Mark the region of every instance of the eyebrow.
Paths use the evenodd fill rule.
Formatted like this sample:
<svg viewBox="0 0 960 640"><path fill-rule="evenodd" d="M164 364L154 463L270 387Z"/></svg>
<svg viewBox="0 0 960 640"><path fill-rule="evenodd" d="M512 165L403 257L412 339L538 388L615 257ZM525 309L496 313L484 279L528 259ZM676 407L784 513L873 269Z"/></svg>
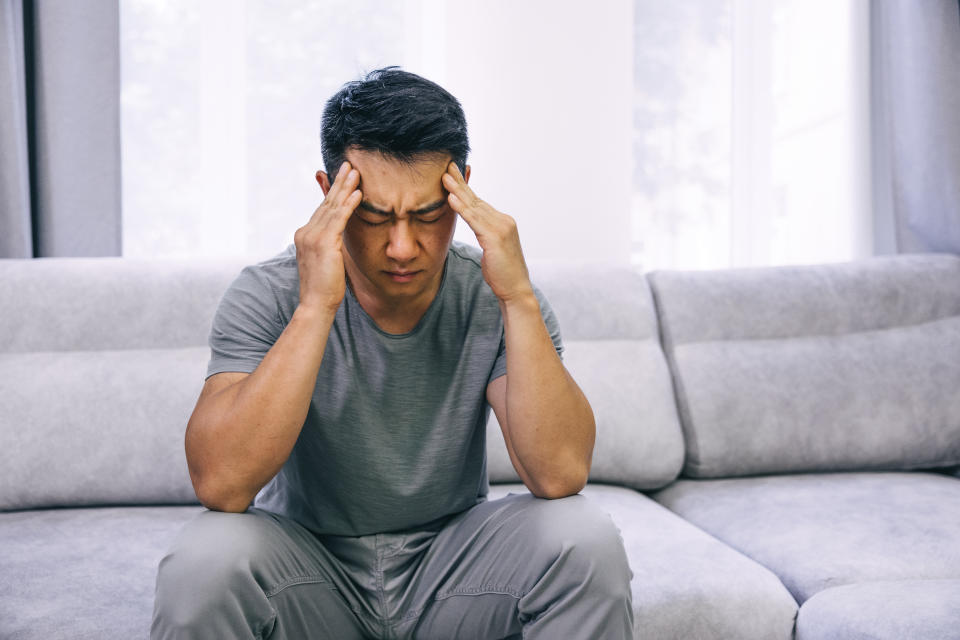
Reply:
<svg viewBox="0 0 960 640"><path fill-rule="evenodd" d="M442 207L448 201L444 198L426 206L409 212L412 215L422 215L436 210ZM389 216L393 215L393 211L387 211L378 208L366 201L361 201L359 207L372 213L384 216Z"/></svg>

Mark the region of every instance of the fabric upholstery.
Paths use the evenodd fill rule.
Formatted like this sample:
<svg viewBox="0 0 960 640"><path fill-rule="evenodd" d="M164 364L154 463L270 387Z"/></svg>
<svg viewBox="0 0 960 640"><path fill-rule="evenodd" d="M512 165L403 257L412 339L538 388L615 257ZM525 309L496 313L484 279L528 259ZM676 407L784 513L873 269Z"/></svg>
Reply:
<svg viewBox="0 0 960 640"><path fill-rule="evenodd" d="M658 505L643 494L622 487L589 484L582 493L610 515L621 531L633 575L632 584L636 637L663 640L727 640L734 637L738 640L792 638L797 605L777 578L769 571ZM491 485L491 499L527 491L522 485Z"/></svg>
<svg viewBox="0 0 960 640"><path fill-rule="evenodd" d="M0 396L4 407L0 415L0 510L73 505L172 503L197 502L187 472L183 444L185 426L201 389L209 351L205 344L217 301L241 267L239 261L194 262L170 260L87 259L50 258L33 260L0 260Z"/></svg>
<svg viewBox="0 0 960 640"><path fill-rule="evenodd" d="M22 449L0 473L11 480L0 493L0 509L79 504L193 500L182 454L182 433L204 378L193 369L194 358L204 360L201 350L191 354L181 348L205 345L213 313L224 290L242 267L242 262L147 261L108 259L0 260L0 305L7 311L0 315L0 391L11 389L11 409L0 417L0 433L10 432ZM599 430L592 479L645 488L663 487L678 475L683 459L683 443L668 369L660 344L650 291L642 275L626 269L532 267L534 279L548 297L558 316L567 346L567 364L593 404ZM488 429L489 471L492 481L517 480L494 416ZM123 439L132 456L118 456L109 465L95 455L104 433L120 433L131 426L141 431L140 445ZM19 485L39 465L53 462L65 471L63 475L26 488ZM145 474L134 482L112 482L114 476L130 480L149 455L164 460L165 474ZM151 399L136 390L168 384L168 392ZM39 411L31 404L33 395L58 398ZM107 416L116 396L122 399L121 410ZM145 420L131 424L123 415L147 415ZM63 429L71 436L52 438ZM78 410L66 415L72 401Z"/></svg>
<svg viewBox="0 0 960 640"><path fill-rule="evenodd" d="M657 272L649 275L661 323L664 345L672 369L686 445L685 476L709 478L775 472L874 469L900 470L960 463L960 361L960 256L931 254L872 258L852 263L813 266L742 269L708 272Z"/></svg>
<svg viewBox="0 0 960 640"><path fill-rule="evenodd" d="M700 451L712 454L688 461L686 473L694 478L831 469L912 469L960 462L960 330L960 315L918 325L838 336L821 336L776 340L726 341L680 345L674 350L677 369L682 371L690 424L705 426L695 431Z"/></svg>
<svg viewBox="0 0 960 640"><path fill-rule="evenodd" d="M185 503L197 502L187 470L183 441L186 425L201 389L209 351L205 346L179 349L146 349L12 353L0 353L0 394L4 406L0 421L4 445L0 450L0 510L60 506L111 504Z"/></svg>
<svg viewBox="0 0 960 640"><path fill-rule="evenodd" d="M157 565L182 526L203 509L196 507L140 507L44 510L0 513L0 617L0 639L35 638L49 640L126 640L149 637Z"/></svg>
<svg viewBox="0 0 960 640"><path fill-rule="evenodd" d="M32 260L0 260L0 352L60 351L73 350L171 348L206 345L213 314L222 294L244 265L242 261L137 260L120 258L47 258Z"/></svg>
<svg viewBox="0 0 960 640"><path fill-rule="evenodd" d="M597 423L597 436L590 479L595 482L617 483L640 489L660 488L676 478L683 463L684 448L669 371L659 340L657 320L649 287L641 274L624 268L582 267L539 264L531 266L531 278L547 297L558 319L565 348L564 363L590 401ZM491 413L487 429L488 443L488 471L491 482L519 482L518 476L510 463L497 417Z"/></svg>
<svg viewBox="0 0 960 640"><path fill-rule="evenodd" d="M960 480L940 474L889 472L791 475L713 480L681 480L652 496L655 500L707 532L773 571L800 604L826 588L859 582L910 579L957 579L960 571Z"/></svg>
<svg viewBox="0 0 960 640"><path fill-rule="evenodd" d="M820 592L808 600L801 608L797 619L796 640L902 640L907 638L947 640L960 640L960 580L903 580L860 583L831 588Z"/></svg>

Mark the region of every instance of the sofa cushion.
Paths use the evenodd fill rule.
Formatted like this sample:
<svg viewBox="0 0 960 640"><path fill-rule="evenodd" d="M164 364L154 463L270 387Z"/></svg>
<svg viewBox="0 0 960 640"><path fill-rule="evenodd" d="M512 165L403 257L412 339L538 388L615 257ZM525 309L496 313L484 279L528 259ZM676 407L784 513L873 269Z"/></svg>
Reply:
<svg viewBox="0 0 960 640"><path fill-rule="evenodd" d="M781 583L770 571L740 554L654 502L641 493L621 487L588 484L582 494L608 512L620 530L633 574L632 586L636 637L684 640L692 638L707 640L792 638L797 605ZM526 491L522 485L491 485L491 499Z"/></svg>
<svg viewBox="0 0 960 640"><path fill-rule="evenodd" d="M47 258L30 260L0 260L0 396L4 404L0 416L0 510L59 505L195 502L187 471L182 443L186 422L202 387L209 350L205 345L218 299L242 266L243 260L136 260L124 258Z"/></svg>
<svg viewBox="0 0 960 640"><path fill-rule="evenodd" d="M814 474L714 480L682 480L655 494L653 498L688 521L772 570L800 604L826 588L847 584L883 580L928 579L960 579L960 480L940 474L891 472Z"/></svg>
<svg viewBox="0 0 960 640"><path fill-rule="evenodd" d="M185 427L201 389L209 350L205 347L171 349L144 349L18 353L0 353L0 395L3 399L0 426L4 446L0 448L0 510L34 508L47 506L152 503L188 503L197 501L187 471L183 442Z"/></svg>
<svg viewBox="0 0 960 640"><path fill-rule="evenodd" d="M672 369L686 442L685 475L704 478L779 472L882 469L899 470L960 464L960 331L960 256L928 254L880 257L851 263L813 266L741 269L707 272L657 272L650 275L661 324L665 349Z"/></svg>
<svg viewBox="0 0 960 640"><path fill-rule="evenodd" d="M796 640L902 640L906 638L960 639L960 580L904 580L861 583L826 589L813 596L801 607L797 621Z"/></svg>
<svg viewBox="0 0 960 640"><path fill-rule="evenodd" d="M590 478L594 482L618 483L640 489L663 487L678 476L684 460L684 446L668 366L660 345L658 324L649 287L642 274L625 268L594 266L565 266L540 264L531 266L531 277L549 301L558 319L565 347L564 362L590 402L596 418L597 436ZM488 445L488 471L491 482L519 482L518 476L510 463L497 417L492 413L487 427Z"/></svg>
<svg viewBox="0 0 960 640"><path fill-rule="evenodd" d="M0 352L157 348L205 345L217 302L243 265L241 260L140 260L125 258L42 258L30 260L0 260L0 342Z"/></svg>
<svg viewBox="0 0 960 640"><path fill-rule="evenodd" d="M0 513L0 628L0 638L48 640L62 638L99 640L147 638L150 630L157 568L162 557L183 525L203 510L199 507L130 507L122 508L61 509Z"/></svg>

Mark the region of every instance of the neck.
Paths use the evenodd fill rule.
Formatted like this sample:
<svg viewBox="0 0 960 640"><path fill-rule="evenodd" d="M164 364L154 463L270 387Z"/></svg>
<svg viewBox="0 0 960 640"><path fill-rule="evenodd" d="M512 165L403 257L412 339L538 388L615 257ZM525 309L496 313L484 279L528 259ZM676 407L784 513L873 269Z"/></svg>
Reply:
<svg viewBox="0 0 960 640"><path fill-rule="evenodd" d="M423 291L412 297L387 296L380 291L352 264L347 263L346 268L349 286L359 304L381 330L393 334L402 334L412 331L426 312L438 293L443 274L442 269Z"/></svg>

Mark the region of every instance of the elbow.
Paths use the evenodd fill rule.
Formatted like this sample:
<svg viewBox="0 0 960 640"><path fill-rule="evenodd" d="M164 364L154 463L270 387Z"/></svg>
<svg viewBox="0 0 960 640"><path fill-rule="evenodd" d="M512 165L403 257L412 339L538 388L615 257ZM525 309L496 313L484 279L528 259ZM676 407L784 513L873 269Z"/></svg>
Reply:
<svg viewBox="0 0 960 640"><path fill-rule="evenodd" d="M250 505L252 501L249 497L236 494L231 494L224 492L214 492L207 490L196 492L199 500L204 507L210 510L231 513L242 513L246 511Z"/></svg>
<svg viewBox="0 0 960 640"><path fill-rule="evenodd" d="M223 465L215 465L213 460L203 454L203 449L194 436L189 424L185 442L185 449L189 474L196 497L205 508L214 511L237 513L245 512L252 502L254 494L247 493L236 480L227 476Z"/></svg>
<svg viewBox="0 0 960 640"><path fill-rule="evenodd" d="M252 502L252 498L248 495L229 488L208 479L202 480L191 471L191 478L196 496L202 505L209 510L231 513L240 513L245 512Z"/></svg>
<svg viewBox="0 0 960 640"><path fill-rule="evenodd" d="M584 465L568 469L566 472L546 478L540 479L529 487L531 492L537 497L545 499L558 499L568 497L579 493L586 485L589 473L589 465Z"/></svg>

